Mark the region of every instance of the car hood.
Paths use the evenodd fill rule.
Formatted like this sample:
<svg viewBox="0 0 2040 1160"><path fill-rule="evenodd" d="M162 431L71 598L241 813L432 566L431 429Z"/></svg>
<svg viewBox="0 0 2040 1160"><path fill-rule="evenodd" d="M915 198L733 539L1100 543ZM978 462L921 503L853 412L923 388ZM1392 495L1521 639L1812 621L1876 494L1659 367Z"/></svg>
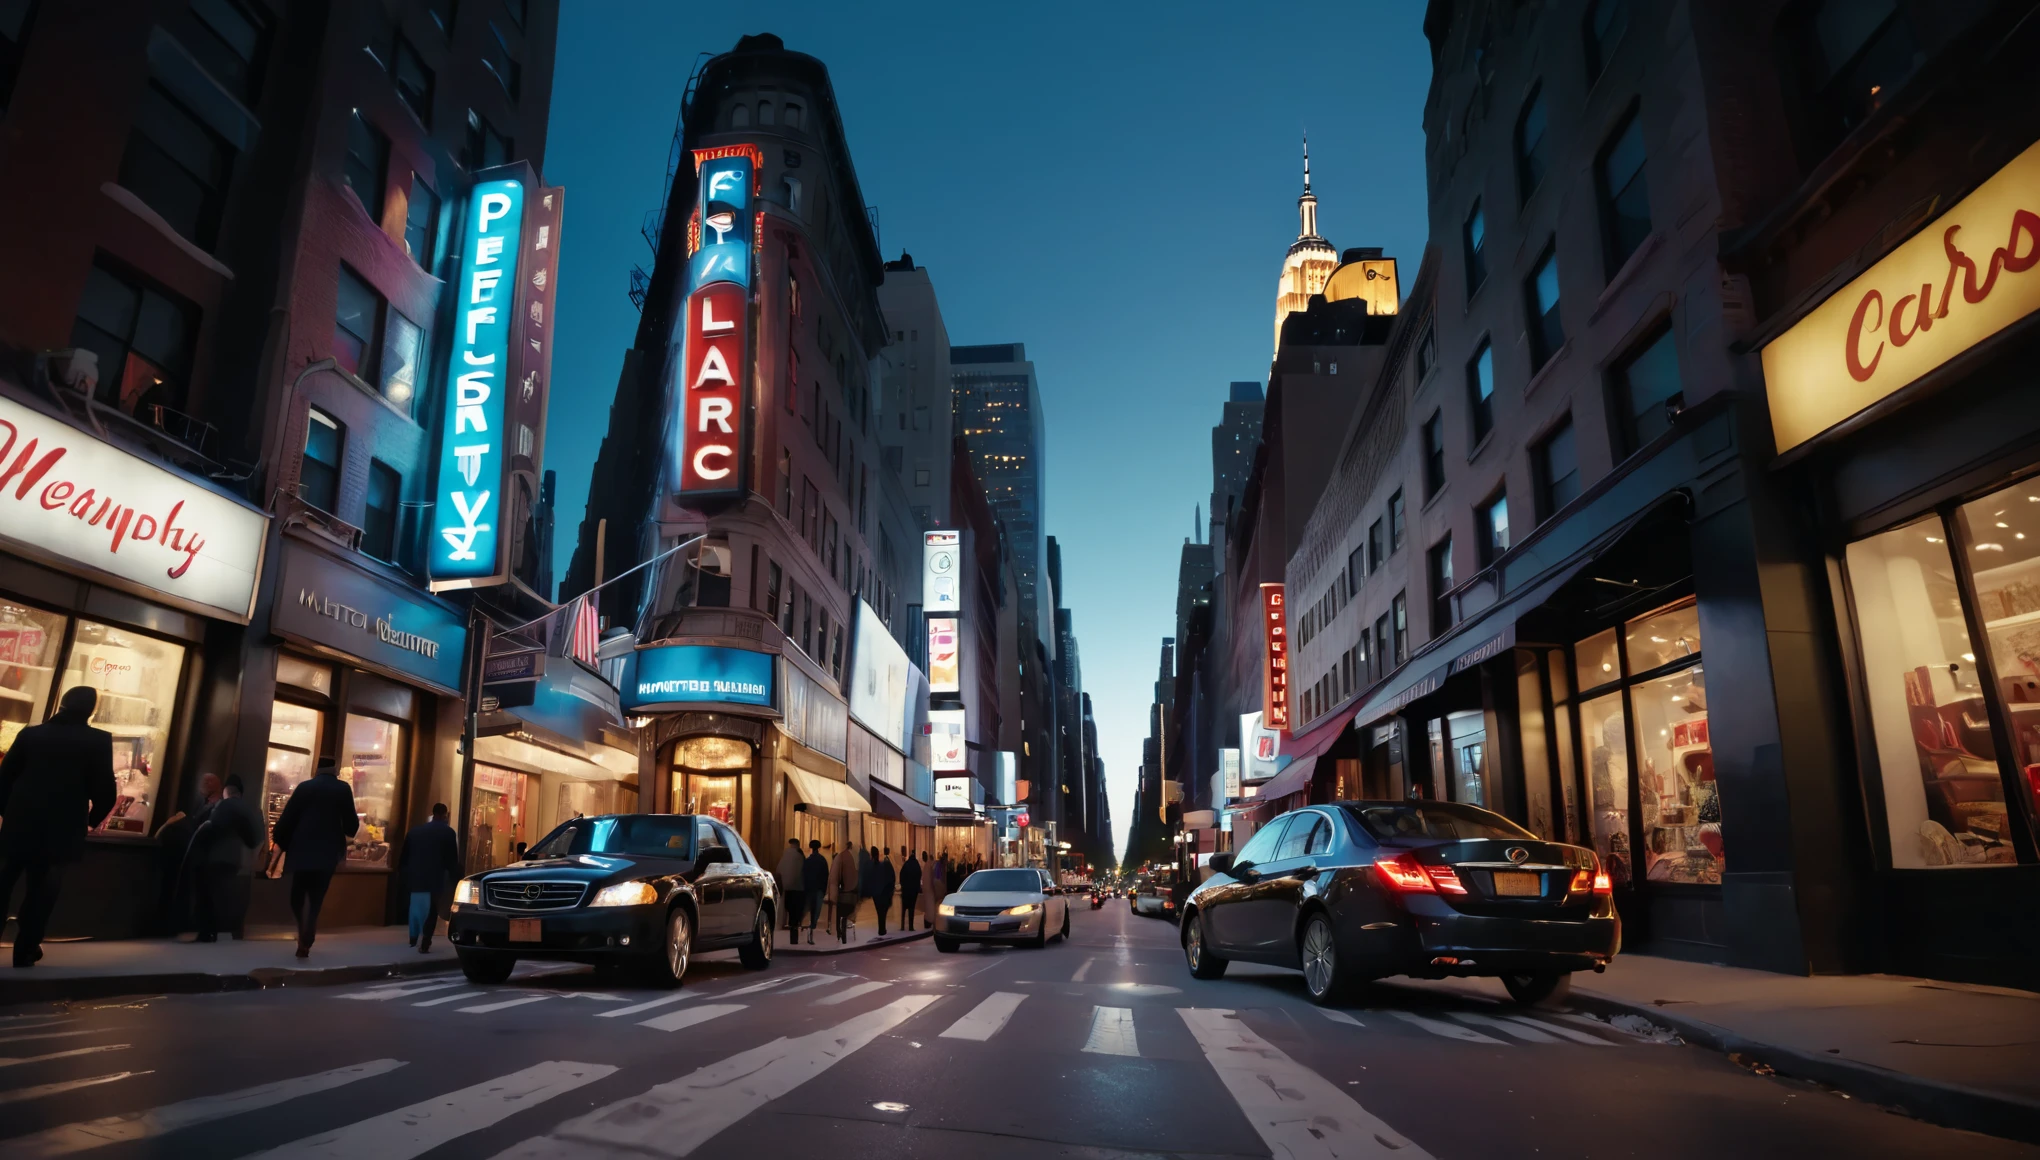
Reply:
<svg viewBox="0 0 2040 1160"><path fill-rule="evenodd" d="M486 872L479 876L486 881L525 880L555 880L600 881L657 875L683 873L690 868L685 862L670 859L623 855L574 855L562 857L526 860Z"/></svg>
<svg viewBox="0 0 2040 1160"><path fill-rule="evenodd" d="M1039 892L957 892L947 895L943 901L948 904L956 905L1009 907L1030 903L1041 903L1045 897Z"/></svg>

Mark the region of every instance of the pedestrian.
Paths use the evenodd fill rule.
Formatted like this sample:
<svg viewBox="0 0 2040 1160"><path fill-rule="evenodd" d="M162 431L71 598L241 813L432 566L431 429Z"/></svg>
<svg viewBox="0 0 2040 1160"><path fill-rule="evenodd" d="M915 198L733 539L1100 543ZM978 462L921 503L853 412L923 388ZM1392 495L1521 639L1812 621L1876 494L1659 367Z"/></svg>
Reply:
<svg viewBox="0 0 2040 1160"><path fill-rule="evenodd" d="M926 889L923 916L931 930L936 928L935 919L939 905L947 894L947 856L946 851L939 858L931 859L928 866L925 885Z"/></svg>
<svg viewBox="0 0 2040 1160"><path fill-rule="evenodd" d="M411 828L405 837L398 864L398 874L409 895L409 943L421 953L429 953L438 918L439 900L448 883L459 880L461 868L458 838L449 821L450 812L446 803L434 803L429 819Z"/></svg>
<svg viewBox="0 0 2040 1160"><path fill-rule="evenodd" d="M876 907L878 880L877 868L879 851L875 845L866 849L860 849L859 872L859 895L861 901L870 901Z"/></svg>
<svg viewBox="0 0 2040 1160"><path fill-rule="evenodd" d="M244 795L244 783L239 774L230 774L221 785L221 797L208 808L193 838L191 856L197 942L216 943L219 930L226 929L236 940L241 936L245 910L241 903L241 876L248 866L248 853L262 845L263 823L253 804Z"/></svg>
<svg viewBox="0 0 2040 1160"><path fill-rule="evenodd" d="M897 882L897 875L890 856L890 848L887 848L884 855L877 859L874 869L874 892L873 896L878 936L883 937L887 932L887 918L892 905Z"/></svg>
<svg viewBox="0 0 2040 1160"><path fill-rule="evenodd" d="M916 929L915 910L922 883L922 867L915 851L909 849L899 872L899 887L901 899L901 931L912 931Z"/></svg>
<svg viewBox="0 0 2040 1160"><path fill-rule="evenodd" d="M830 872L829 860L822 854L819 840L810 839L809 854L802 865L800 881L807 911L807 941L811 946L814 941L814 931L820 920L827 894Z"/></svg>
<svg viewBox="0 0 2040 1160"><path fill-rule="evenodd" d="M82 859L87 831L104 823L118 798L112 763L112 734L89 725L98 697L92 686L75 686L62 693L58 710L47 722L22 729L0 762L0 926L17 880L26 877L13 952L14 967L30 967L42 957L41 943L61 885L62 867Z"/></svg>
<svg viewBox="0 0 2040 1160"><path fill-rule="evenodd" d="M797 942L800 922L803 910L803 860L797 838L791 838L774 871L774 875L781 892L786 915L786 926L790 941Z"/></svg>
<svg viewBox="0 0 2040 1160"><path fill-rule="evenodd" d="M165 931L173 937L191 924L194 917L198 861L194 856L193 843L206 816L222 795L222 781L215 773L205 773L199 780L200 801L188 812L179 809L156 830L161 912Z"/></svg>
<svg viewBox="0 0 2040 1160"><path fill-rule="evenodd" d="M832 867L831 889L835 904L835 927L839 942L848 942L848 929L852 925L859 898L859 876L858 855L847 846L836 854Z"/></svg>
<svg viewBox="0 0 2040 1160"><path fill-rule="evenodd" d="M290 906L298 925L297 958L307 958L316 935L317 919L333 877L345 857L348 840L359 831L359 817L350 785L339 778L337 762L331 757L320 757L314 776L296 786L272 830L272 841L287 854L282 871L291 875Z"/></svg>

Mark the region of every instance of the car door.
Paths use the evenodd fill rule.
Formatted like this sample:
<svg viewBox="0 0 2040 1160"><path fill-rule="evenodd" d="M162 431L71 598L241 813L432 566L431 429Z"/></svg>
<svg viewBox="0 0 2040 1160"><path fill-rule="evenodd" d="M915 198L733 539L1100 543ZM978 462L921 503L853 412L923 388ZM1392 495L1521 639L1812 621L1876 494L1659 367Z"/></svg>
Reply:
<svg viewBox="0 0 2040 1160"><path fill-rule="evenodd" d="M1208 894L1200 903L1205 917L1205 936L1214 947L1230 953L1241 953L1250 950L1247 904L1254 884L1240 879L1238 867L1252 864L1257 879L1260 864L1272 860L1290 820L1290 815L1283 815L1255 832L1235 856L1235 872L1231 875L1235 880Z"/></svg>
<svg viewBox="0 0 2040 1160"><path fill-rule="evenodd" d="M1044 929L1051 937L1062 929L1067 916L1067 903L1068 897L1065 891L1053 881L1052 875L1042 873L1045 900L1049 903L1044 909Z"/></svg>
<svg viewBox="0 0 2040 1160"><path fill-rule="evenodd" d="M712 868L727 871L722 877L722 886L729 927L727 934L731 937L747 936L754 928L757 911L764 898L762 879L764 871L754 863L747 846L728 828L717 822L711 825L719 843L731 851L732 861L724 866Z"/></svg>
<svg viewBox="0 0 2040 1160"><path fill-rule="evenodd" d="M697 816L695 830L695 889L699 912L699 936L704 940L720 940L731 934L731 919L728 892L730 862L709 862L710 851L724 847L709 819Z"/></svg>
<svg viewBox="0 0 2040 1160"><path fill-rule="evenodd" d="M1259 866L1257 880L1249 886L1245 907L1248 948L1256 954L1286 961L1292 945L1298 911L1302 903L1305 880L1301 875L1314 864L1307 851L1321 828L1329 840L1329 820L1315 811L1302 811L1293 815L1270 862Z"/></svg>

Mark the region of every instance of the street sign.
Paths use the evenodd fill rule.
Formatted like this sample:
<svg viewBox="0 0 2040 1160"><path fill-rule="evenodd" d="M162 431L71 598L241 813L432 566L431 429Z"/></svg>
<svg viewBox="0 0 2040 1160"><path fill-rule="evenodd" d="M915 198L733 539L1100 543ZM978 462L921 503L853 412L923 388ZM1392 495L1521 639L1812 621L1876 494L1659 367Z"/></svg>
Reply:
<svg viewBox="0 0 2040 1160"><path fill-rule="evenodd" d="M533 649L510 653L488 655L484 662L484 682L490 685L522 681L537 681L544 673L544 654L542 650Z"/></svg>

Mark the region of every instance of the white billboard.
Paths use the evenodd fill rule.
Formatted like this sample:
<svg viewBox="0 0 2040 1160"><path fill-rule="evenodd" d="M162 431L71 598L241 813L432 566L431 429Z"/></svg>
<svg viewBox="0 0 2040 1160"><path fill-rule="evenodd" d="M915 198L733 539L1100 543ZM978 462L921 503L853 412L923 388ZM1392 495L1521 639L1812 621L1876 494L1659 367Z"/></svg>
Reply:
<svg viewBox="0 0 2040 1160"><path fill-rule="evenodd" d="M1219 749L1221 788L1221 801L1229 801L1240 796L1242 784L1242 769L1241 750L1232 748Z"/></svg>
<svg viewBox="0 0 2040 1160"><path fill-rule="evenodd" d="M1250 782L1258 782L1275 776L1280 770L1281 733L1263 727L1261 712L1253 712L1241 716L1240 738L1243 751L1243 780Z"/></svg>
<svg viewBox="0 0 2040 1160"><path fill-rule="evenodd" d="M928 733L930 740L930 768L935 771L963 771L968 769L965 711L960 709L931 709L928 713Z"/></svg>
<svg viewBox="0 0 2040 1160"><path fill-rule="evenodd" d="M972 811L974 807L971 798L970 787L971 779L967 776L945 776L934 778L934 808L939 811Z"/></svg>
<svg viewBox="0 0 2040 1160"><path fill-rule="evenodd" d="M908 697L912 689L911 662L887 629L882 619L865 601L857 601L848 706L850 714L892 747L903 753L910 751Z"/></svg>
<svg viewBox="0 0 2040 1160"><path fill-rule="evenodd" d="M953 530L935 530L924 533L924 573L923 606L925 612L961 612L960 587L961 562L960 532Z"/></svg>
<svg viewBox="0 0 2040 1160"><path fill-rule="evenodd" d="M927 617L928 655L928 675L930 691L934 693L960 693L960 634L958 618L953 616Z"/></svg>

